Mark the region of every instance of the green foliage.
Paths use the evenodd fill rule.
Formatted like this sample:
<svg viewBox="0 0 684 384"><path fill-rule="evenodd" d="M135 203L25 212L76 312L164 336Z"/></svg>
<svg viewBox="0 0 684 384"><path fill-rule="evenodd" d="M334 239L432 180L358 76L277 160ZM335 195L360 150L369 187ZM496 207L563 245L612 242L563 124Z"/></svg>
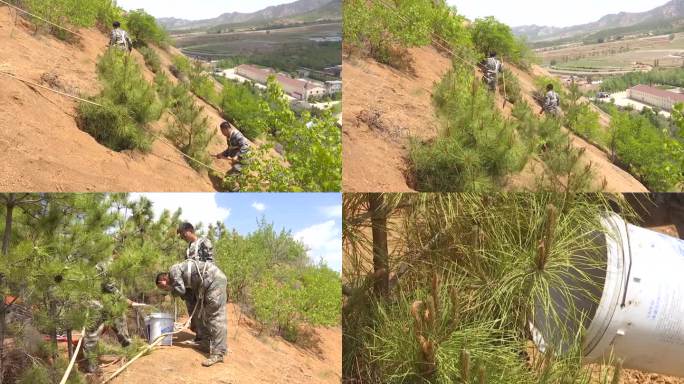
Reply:
<svg viewBox="0 0 684 384"><path fill-rule="evenodd" d="M607 77L600 86L600 91L611 92L619 92L640 84L656 85L657 84L674 86L675 87L684 87L684 68L655 68L648 72L630 72L622 75Z"/></svg>
<svg viewBox="0 0 684 384"><path fill-rule="evenodd" d="M30 12L35 14L53 23L67 28L72 27L94 27L98 22L106 26L110 26L114 19L121 14L121 9L116 6L116 2L111 0L22 0L21 5ZM46 28L59 38L65 39L71 35L71 34L35 18L35 23Z"/></svg>
<svg viewBox="0 0 684 384"><path fill-rule="evenodd" d="M153 48L147 47L141 47L137 49L143 56L146 64L150 70L156 74L161 71L161 60L159 56Z"/></svg>
<svg viewBox="0 0 684 384"><path fill-rule="evenodd" d="M262 220L256 231L244 237L234 233L224 233L216 242L216 262L226 273L229 284L229 296L250 307L250 312L261 325L263 330L272 331L285 337L291 341L297 341L301 324L332 326L339 323L340 297L340 279L338 274L323 265L318 266L310 265L304 246L293 238L292 234L287 231L276 232L272 225Z"/></svg>
<svg viewBox="0 0 684 384"><path fill-rule="evenodd" d="M144 79L140 66L128 55L116 49L110 49L99 60L97 66L98 74L104 86L101 96L110 100L115 104L123 106L128 109L130 116L141 126L159 119L161 115L161 107L157 99L155 89Z"/></svg>
<svg viewBox="0 0 684 384"><path fill-rule="evenodd" d="M225 116L228 116L235 121L237 127L249 140L254 140L263 134L267 132L268 128L263 115L263 103L261 97L251 85L226 81L222 81L223 89L220 95L220 109Z"/></svg>
<svg viewBox="0 0 684 384"><path fill-rule="evenodd" d="M667 130L657 130L645 116L633 115L628 112L617 112L612 115L611 129L613 137L611 149L620 161L629 167L630 171L646 183L651 190L658 191L672 191L680 188L684 180L684 144L679 140L671 136Z"/></svg>
<svg viewBox="0 0 684 384"><path fill-rule="evenodd" d="M487 191L499 188L509 173L521 170L527 160L528 153L516 136L513 125L502 117L494 105L492 97L468 68L457 66L440 83L435 93L435 104L447 122L444 132L432 143L421 143L414 141L411 147L411 167L416 179L416 189L423 191Z"/></svg>
<svg viewBox="0 0 684 384"><path fill-rule="evenodd" d="M208 117L203 114L204 108L196 106L194 100L190 94L186 92L182 97L177 100L170 110L171 110L174 120L165 133L167 138L184 153L197 161L188 159L189 164L195 169L198 170L210 164L212 159L207 151L207 147L212 142L217 132L209 127Z"/></svg>
<svg viewBox="0 0 684 384"><path fill-rule="evenodd" d="M484 18L476 19L473 24L472 29L472 39L479 53L485 57L491 52L495 52L500 56L505 56L510 57L515 48L515 39L509 26L498 21L492 16Z"/></svg>
<svg viewBox="0 0 684 384"><path fill-rule="evenodd" d="M81 129L95 138L98 142L115 151L120 151L136 149L146 152L151 149L152 140L146 132L138 126L134 120L130 117L128 109L124 106L113 104L109 99L103 98L94 99L103 107L93 105L88 103L81 103L78 107L78 124Z"/></svg>
<svg viewBox="0 0 684 384"><path fill-rule="evenodd" d="M364 199L353 195L344 195L345 238L345 290L348 295L343 308L343 377L353 381L392 383L521 383L525 384L566 383L586 384L596 382L591 376L592 368L582 366L581 339L583 329L544 338L548 348L543 355L529 347L529 323L547 321L551 329L565 329L566 323L584 318L583 310L569 306L567 313L560 313L550 297L579 297L598 301L603 283L582 272L590 268L605 270L605 249L597 238L609 233L600 222L611 204L624 205L618 199L598 194L583 195L550 193L528 194L452 194L435 194L384 194L385 199L394 201L379 211L369 211ZM367 269L372 255L371 218L378 214L387 215L388 235L407 246L391 255L391 273L399 276L394 287L387 295L378 295L371 289L376 271ZM568 283L568 275L576 276L582 285L580 290ZM545 320L538 319L542 312Z"/></svg>
<svg viewBox="0 0 684 384"><path fill-rule="evenodd" d="M407 0L395 1L391 4L385 1L343 0L344 24L344 42L367 51L370 56L383 63L402 68L408 66L402 53L402 49L413 47L431 45L435 36L439 36L440 44L446 43L450 48L461 48L470 46L470 38L463 24L465 18L455 14L444 2L435 2L428 0Z"/></svg>
<svg viewBox="0 0 684 384"><path fill-rule="evenodd" d="M169 46L169 38L168 34L161 26L157 24L156 19L152 16L148 14L142 9L138 9L129 12L126 16L126 25L131 36L135 46L144 46L148 44L153 43L160 47L165 48Z"/></svg>
<svg viewBox="0 0 684 384"><path fill-rule="evenodd" d="M517 77L513 72L508 69L504 67L504 72L503 76L498 76L499 86L498 88L503 97L504 88L505 90L505 95L508 101L514 104L522 100L521 90L519 81Z"/></svg>
<svg viewBox="0 0 684 384"><path fill-rule="evenodd" d="M116 151L131 149L137 149L143 151L149 151L152 141L146 130L146 124L159 119L161 112L161 106L157 100L155 90L150 84L146 82L137 63L124 53L114 49L109 49L99 60L97 66L98 73L104 89L95 100L104 107L99 107L86 103L81 103L78 108L79 116L79 127L93 136L102 144Z"/></svg>

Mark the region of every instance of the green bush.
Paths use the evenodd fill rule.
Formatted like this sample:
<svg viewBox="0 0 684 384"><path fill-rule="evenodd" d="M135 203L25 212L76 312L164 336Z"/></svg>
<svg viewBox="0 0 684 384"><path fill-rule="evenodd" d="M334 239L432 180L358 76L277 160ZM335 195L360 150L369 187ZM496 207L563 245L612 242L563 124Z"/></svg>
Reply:
<svg viewBox="0 0 684 384"><path fill-rule="evenodd" d="M441 39L440 44L453 48L461 49L470 45L469 35L464 26L464 17L453 14L451 9L444 3L427 0L404 0L392 2L394 6L383 1L345 0L343 4L344 22L344 42L350 46L355 46L367 51L369 55L380 62L404 69L408 64L403 49L413 47L431 45L437 34Z"/></svg>
<svg viewBox="0 0 684 384"><path fill-rule="evenodd" d="M629 167L632 173L644 181L651 190L660 192L675 191L684 181L684 144L672 136L665 130L657 130L646 117L625 112L617 112L612 115L611 130L612 137L611 146L614 153L621 162Z"/></svg>
<svg viewBox="0 0 684 384"><path fill-rule="evenodd" d="M66 27L93 27L99 22L105 26L109 27L115 18L121 14L121 9L117 7L115 2L111 0L22 0L21 5L31 12L53 23ZM56 36L63 39L70 37L71 34L61 29L57 28L38 19L33 20L38 25L43 26Z"/></svg>
<svg viewBox="0 0 684 384"><path fill-rule="evenodd" d="M152 140L146 130L147 124L160 118L162 110L162 106L157 100L155 88L146 82L137 63L127 55L115 49L110 49L99 60L97 66L98 73L104 89L95 100L104 107L98 107L88 103L81 103L78 110L79 116L79 127L90 134L100 143L116 151L136 149L146 152L151 149Z"/></svg>
<svg viewBox="0 0 684 384"><path fill-rule="evenodd" d="M504 68L504 72L503 76L498 76L499 85L498 89L502 95L506 97L508 101L514 104L522 100L522 96L521 91L520 84L517 77L513 72L506 68ZM503 94L505 88L505 95Z"/></svg>
<svg viewBox="0 0 684 384"><path fill-rule="evenodd" d="M104 106L100 107L87 103L80 103L78 109L78 120L79 128L92 136L101 144L115 151L131 150L136 149L145 152L150 151L152 141L145 131L139 127L136 123L129 115L128 109L124 106L114 104L109 100L105 98L99 98L94 100Z"/></svg>
<svg viewBox="0 0 684 384"><path fill-rule="evenodd" d="M126 16L126 25L131 36L134 44L137 47L144 46L148 44L153 43L162 48L166 49L169 44L169 37L167 32L161 26L157 24L156 19L152 16L148 14L144 10L140 9L129 12Z"/></svg>
<svg viewBox="0 0 684 384"><path fill-rule="evenodd" d="M503 118L494 103L492 97L468 68L456 64L454 70L445 76L435 92L435 105L447 123L444 131L432 143L421 143L414 140L411 146L410 155L411 168L415 177L416 188L421 191L488 191L500 187L506 175L521 170L527 161L528 154L524 145L516 136L513 124Z"/></svg>
<svg viewBox="0 0 684 384"><path fill-rule="evenodd" d="M263 116L265 110L262 99L256 90L248 84L242 84L226 81L222 81L223 89L220 95L219 103L222 114L231 118L235 121L238 129L250 140L254 140L261 135L268 131L267 125Z"/></svg>
<svg viewBox="0 0 684 384"><path fill-rule="evenodd" d="M141 47L137 50L143 55L146 65L156 74L161 71L161 60L159 56L154 49L147 47Z"/></svg>
<svg viewBox="0 0 684 384"><path fill-rule="evenodd" d="M97 66L98 73L104 85L102 96L107 98L115 104L125 106L137 123L143 125L159 119L161 115L161 106L157 99L155 89L144 79L141 69L137 63L127 55L115 49L110 49L99 60Z"/></svg>
<svg viewBox="0 0 684 384"><path fill-rule="evenodd" d="M179 98L171 108L174 119L173 123L169 125L165 133L167 138L184 153L197 161L188 159L189 164L196 170L202 169L207 165L211 164L212 159L207 150L208 146L214 138L216 134L215 130L209 128L208 117L204 115L202 107L196 106L194 100L190 94L186 92L183 96Z"/></svg>

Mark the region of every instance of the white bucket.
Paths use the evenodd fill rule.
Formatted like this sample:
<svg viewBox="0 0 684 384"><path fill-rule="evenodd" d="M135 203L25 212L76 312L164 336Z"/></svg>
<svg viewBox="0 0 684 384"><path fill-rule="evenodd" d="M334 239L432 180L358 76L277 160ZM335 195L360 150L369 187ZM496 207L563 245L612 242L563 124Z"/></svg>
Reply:
<svg viewBox="0 0 684 384"><path fill-rule="evenodd" d="M174 318L172 314L164 313L151 313L149 316L145 317L145 324L147 329L148 343L151 343L158 338L161 334L174 332ZM172 335L168 335L163 338L160 344L164 346L172 346Z"/></svg>
<svg viewBox="0 0 684 384"><path fill-rule="evenodd" d="M582 351L586 363L606 361L610 358L623 360L623 367L668 375L684 376L684 241L629 224L613 213L604 218L603 223L609 234L597 236L597 241L606 247L606 271L589 268L581 271L594 279L597 284L590 287L591 295L574 297L572 305L583 310L587 317L581 321L566 321L566 328L572 335L582 327L586 328L582 341ZM544 321L543 311L539 307L535 311L535 327L533 335L538 346L542 347L546 344L541 337L548 341L554 338L555 329ZM555 297L552 289L552 303L560 315L567 313L567 303L561 298ZM578 283L577 275L564 278L566 282L579 284L579 289L587 289L588 283ZM590 296L600 297L600 301L590 300ZM602 286L602 292L595 292Z"/></svg>

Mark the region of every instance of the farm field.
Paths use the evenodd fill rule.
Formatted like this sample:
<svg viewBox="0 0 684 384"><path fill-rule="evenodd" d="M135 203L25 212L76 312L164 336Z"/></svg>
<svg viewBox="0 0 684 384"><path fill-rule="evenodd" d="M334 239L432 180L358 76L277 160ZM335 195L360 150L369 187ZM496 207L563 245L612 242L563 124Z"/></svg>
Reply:
<svg viewBox="0 0 684 384"><path fill-rule="evenodd" d="M341 23L329 23L261 31L243 31L217 34L199 33L180 34L175 36L175 45L185 54L191 56L212 59L247 58L254 63L266 65L277 57L287 66L303 66L318 69L341 64L341 41L333 41L341 38L342 28ZM291 68L280 68L286 70Z"/></svg>
<svg viewBox="0 0 684 384"><path fill-rule="evenodd" d="M547 50L538 52L542 64L560 70L609 71L629 71L643 69L649 70L655 60L659 60L659 66L668 67L681 66L684 59L684 34L680 33L671 38L667 35L642 38L632 40L616 41L598 44L574 46L553 50Z"/></svg>

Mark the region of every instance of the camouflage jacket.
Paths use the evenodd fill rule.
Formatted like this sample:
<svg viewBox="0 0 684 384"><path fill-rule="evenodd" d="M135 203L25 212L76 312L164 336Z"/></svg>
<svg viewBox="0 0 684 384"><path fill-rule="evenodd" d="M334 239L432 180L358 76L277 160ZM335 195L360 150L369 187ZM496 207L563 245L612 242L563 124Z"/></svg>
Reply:
<svg viewBox="0 0 684 384"><path fill-rule="evenodd" d="M213 262L213 246L210 240L206 237L202 237L189 244L186 250L186 255L185 259L191 259L201 261L208 261Z"/></svg>

